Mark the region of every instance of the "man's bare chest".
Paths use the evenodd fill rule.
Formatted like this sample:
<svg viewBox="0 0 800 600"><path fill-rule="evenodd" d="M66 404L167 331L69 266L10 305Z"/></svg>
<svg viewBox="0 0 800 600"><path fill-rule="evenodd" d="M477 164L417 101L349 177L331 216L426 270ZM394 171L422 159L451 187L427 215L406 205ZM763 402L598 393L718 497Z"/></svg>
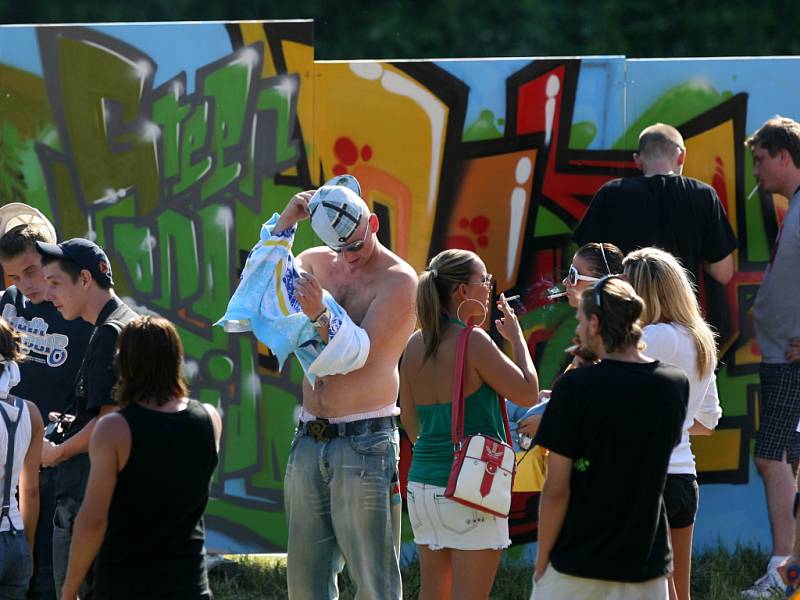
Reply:
<svg viewBox="0 0 800 600"><path fill-rule="evenodd" d="M376 295L374 288L370 282L362 279L354 279L347 281L332 278L327 284L321 281L322 286L329 291L334 298L356 324L361 324Z"/></svg>

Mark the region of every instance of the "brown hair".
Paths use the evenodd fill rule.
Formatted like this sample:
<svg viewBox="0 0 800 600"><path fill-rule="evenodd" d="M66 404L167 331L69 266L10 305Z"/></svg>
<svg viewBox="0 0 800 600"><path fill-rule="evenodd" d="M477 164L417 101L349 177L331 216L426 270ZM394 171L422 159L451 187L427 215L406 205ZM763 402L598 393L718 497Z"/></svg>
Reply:
<svg viewBox="0 0 800 600"><path fill-rule="evenodd" d="M424 272L419 277L416 307L417 316L425 345L424 360L435 354L441 341L442 323L444 312L454 288L461 283L468 283L479 258L475 253L465 250L452 249L441 252L432 258Z"/></svg>
<svg viewBox="0 0 800 600"><path fill-rule="evenodd" d="M13 228L0 237L0 261L6 261L11 260L29 250L37 251L36 242L41 241L46 242L50 239L46 232L44 226L33 224L24 224Z"/></svg>
<svg viewBox="0 0 800 600"><path fill-rule="evenodd" d="M116 360L119 378L115 394L116 401L122 406L132 403L143 403L151 401L160 407L172 399L185 397L188 392L186 383L182 373L183 361L183 347L177 332L171 322L161 317L141 316L132 321L122 329L117 343L118 353Z"/></svg>
<svg viewBox="0 0 800 600"><path fill-rule="evenodd" d="M590 276L597 277L602 277L606 275L619 274L622 272L624 256L622 252L616 245L606 242L602 243L590 242L578 249L575 255L587 262L591 271Z"/></svg>
<svg viewBox="0 0 800 600"><path fill-rule="evenodd" d="M664 158L672 158L680 151L685 150L684 141L679 131L672 126L661 123L657 123L644 129L640 134L639 139L638 154L643 158L653 159Z"/></svg>
<svg viewBox="0 0 800 600"><path fill-rule="evenodd" d="M795 166L800 168L800 123L790 118L779 116L768 120L750 137L745 141L745 145L752 151L757 145L765 150L772 158L781 150L786 150L790 155Z"/></svg>
<svg viewBox="0 0 800 600"><path fill-rule="evenodd" d="M638 322L644 308L644 301L636 293L631 285L619 277L615 276L610 276L602 279L593 286L584 290L581 296L581 308L586 316L597 315L599 319L599 332L606 352L622 351L632 346L639 346L642 330Z"/></svg>
<svg viewBox="0 0 800 600"><path fill-rule="evenodd" d="M25 359L25 355L22 351L21 346L21 336L4 318L0 318L0 360L7 361L20 362ZM0 363L0 375L5 369L5 365Z"/></svg>

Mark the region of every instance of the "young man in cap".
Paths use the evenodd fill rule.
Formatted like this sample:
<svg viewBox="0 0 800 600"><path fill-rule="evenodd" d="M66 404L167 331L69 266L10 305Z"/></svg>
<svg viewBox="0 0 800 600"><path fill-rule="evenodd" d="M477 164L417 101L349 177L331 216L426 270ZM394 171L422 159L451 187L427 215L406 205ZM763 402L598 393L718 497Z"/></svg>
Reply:
<svg viewBox="0 0 800 600"><path fill-rule="evenodd" d="M114 294L111 268L105 252L94 243L86 239L76 238L57 244L38 242L37 249L41 255L46 282L45 299L53 303L65 319L71 320L80 318L95 326L78 374L75 389L74 419L69 429L67 439L59 444L45 443L42 453L42 463L48 465L58 465L56 504L53 540L53 565L57 591L59 595L65 578L73 524L83 498L89 471L88 444L95 425L100 416L118 409L111 392L117 378L114 362L116 342L120 329L138 315ZM88 596L91 589L91 576L87 576L82 596Z"/></svg>
<svg viewBox="0 0 800 600"><path fill-rule="evenodd" d="M639 345L642 333L637 321L645 304L629 284L616 276L608 276L583 292L579 304L577 334L583 347L602 359L598 363L569 371L556 381L534 442L549 450L547 474L540 501L539 535L532 600L571 600L588 599L667 600L672 560L663 494L670 456L680 440L688 403L689 383L682 369L644 356Z"/></svg>
<svg viewBox="0 0 800 600"><path fill-rule="evenodd" d="M300 421L286 470L285 497L288 522L288 592L293 600L314 600L337 597L336 577L345 563L358 588L357 597L398 600L402 597L399 565L400 501L397 473L399 442L397 427L398 361L415 324L414 308L417 278L413 268L378 241L379 221L360 197L360 188L354 178L346 176L325 184L320 190L299 193L290 200L276 224L272 235L291 237L298 222L310 217L313 229L326 245L301 252L297 261L304 273L294 282L297 300L324 340L335 335L338 326L322 304L322 289L327 290L369 338L369 354L362 367L343 374L318 378L313 389L305 379Z"/></svg>
<svg viewBox="0 0 800 600"><path fill-rule="evenodd" d="M20 203L11 203L0 208L0 261L5 277L12 285L5 290L0 301L0 312L5 320L20 333L27 359L20 363L21 381L15 388L15 394L35 403L46 422L49 412L63 413L71 402L75 379L92 330L92 326L80 319L72 321L65 320L51 302L44 299L46 283L36 241L55 243L56 235L53 226L43 214L33 207ZM42 600L55 598L52 559L53 518L55 507L55 469L43 468L40 473L40 511L34 548L34 573L28 597Z"/></svg>

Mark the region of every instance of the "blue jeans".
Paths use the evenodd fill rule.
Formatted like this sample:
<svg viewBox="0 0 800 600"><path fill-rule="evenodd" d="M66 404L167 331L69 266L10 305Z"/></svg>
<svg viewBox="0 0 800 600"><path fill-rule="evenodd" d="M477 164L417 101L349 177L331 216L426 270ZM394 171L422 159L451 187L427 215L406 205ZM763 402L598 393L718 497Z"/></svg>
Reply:
<svg viewBox="0 0 800 600"><path fill-rule="evenodd" d="M16 600L25 598L33 569L33 564L26 538L21 530L14 533L6 532L0 533L0 600Z"/></svg>
<svg viewBox="0 0 800 600"><path fill-rule="evenodd" d="M313 436L297 434L294 438L285 476L284 494L288 524L287 574L289 598L293 600L321 600L338 598L337 576L347 562L349 573L356 585L356 600L401 600L402 592L399 558L401 502L398 485L399 433L393 428L317 442Z"/></svg>

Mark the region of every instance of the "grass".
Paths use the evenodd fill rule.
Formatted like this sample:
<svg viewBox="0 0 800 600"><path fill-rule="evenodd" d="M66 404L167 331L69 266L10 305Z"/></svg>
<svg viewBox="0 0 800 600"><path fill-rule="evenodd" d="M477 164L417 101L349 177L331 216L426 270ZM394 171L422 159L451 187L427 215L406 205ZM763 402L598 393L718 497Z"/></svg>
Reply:
<svg viewBox="0 0 800 600"><path fill-rule="evenodd" d="M733 552L721 547L716 550L696 555L693 561L692 586L692 600L734 600L739 598L739 591L748 586L765 571L768 556L759 550L745 547L737 547ZM281 600L287 598L285 578L285 558L233 557L233 561L211 572L211 586L216 600ZM490 598L494 600L528 600L531 590L531 566L502 566L496 578ZM403 571L404 598L417 598L419 590L419 568L416 562ZM354 586L345 569L339 581L340 596L341 600L353 600L355 591ZM785 599L783 594L774 596L774 600Z"/></svg>

